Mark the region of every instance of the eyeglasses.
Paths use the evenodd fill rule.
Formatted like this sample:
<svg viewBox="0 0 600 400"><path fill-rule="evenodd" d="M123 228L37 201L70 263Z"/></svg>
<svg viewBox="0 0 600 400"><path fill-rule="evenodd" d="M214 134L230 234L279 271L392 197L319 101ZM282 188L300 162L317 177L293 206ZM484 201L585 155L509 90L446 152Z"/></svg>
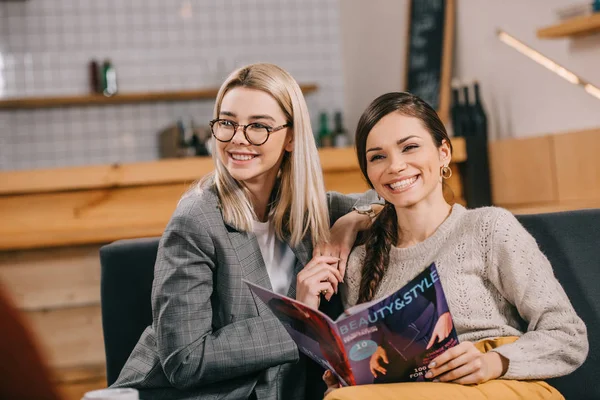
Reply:
<svg viewBox="0 0 600 400"><path fill-rule="evenodd" d="M214 119L209 122L212 134L218 141L225 142L231 141L237 131L238 127L242 127L244 136L248 142L255 146L259 146L265 143L268 139L271 133L272 133L293 125L289 123L276 127L270 127L260 123L252 123L245 125L241 125L235 122L225 119Z"/></svg>

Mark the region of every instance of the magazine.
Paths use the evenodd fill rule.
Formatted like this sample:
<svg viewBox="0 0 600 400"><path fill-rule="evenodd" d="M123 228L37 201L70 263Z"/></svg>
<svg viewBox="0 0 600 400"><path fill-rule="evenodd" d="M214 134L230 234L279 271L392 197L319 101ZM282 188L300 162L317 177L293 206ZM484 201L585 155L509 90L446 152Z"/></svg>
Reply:
<svg viewBox="0 0 600 400"><path fill-rule="evenodd" d="M432 264L398 291L385 298L357 305L348 309L334 321L325 314L291 298L274 293L250 282L245 281L255 295L260 298L281 321L300 350L323 367L332 371L344 386L365 384L415 381L426 381L427 366L435 357L459 343L435 264Z"/></svg>

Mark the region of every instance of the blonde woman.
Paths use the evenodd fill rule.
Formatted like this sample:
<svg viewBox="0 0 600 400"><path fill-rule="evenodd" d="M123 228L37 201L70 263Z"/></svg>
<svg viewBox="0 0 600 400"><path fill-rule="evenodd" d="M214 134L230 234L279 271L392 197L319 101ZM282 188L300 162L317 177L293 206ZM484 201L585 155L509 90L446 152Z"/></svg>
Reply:
<svg viewBox="0 0 600 400"><path fill-rule="evenodd" d="M215 142L213 154L216 169L181 200L161 239L155 269L153 292L153 324L145 330L114 386L138 388L143 399L305 399L306 363L282 325L261 302L256 300L242 280L248 280L291 297L296 297L296 277L306 264L310 272L303 277L310 281L318 281L312 293L302 293L303 298L312 297L317 302L322 298L330 300L343 276L343 268L338 268L338 261L347 257L347 252L339 250L351 246L357 231L370 223L369 217L351 211L353 206L369 200L367 195L360 198L325 192L319 160L304 98L298 85L290 75L279 67L268 64L255 64L234 71L225 81L217 95L214 118L210 123ZM330 222L336 222L332 229L342 233L329 241Z"/></svg>

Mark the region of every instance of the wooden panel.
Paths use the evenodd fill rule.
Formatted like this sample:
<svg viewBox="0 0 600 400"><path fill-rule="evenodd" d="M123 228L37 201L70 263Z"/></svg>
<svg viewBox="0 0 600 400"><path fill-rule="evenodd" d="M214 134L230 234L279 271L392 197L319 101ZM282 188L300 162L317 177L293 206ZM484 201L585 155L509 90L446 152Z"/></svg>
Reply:
<svg viewBox="0 0 600 400"><path fill-rule="evenodd" d="M461 181L461 174L460 170L456 164L451 164L449 165L453 172L451 177L444 181L448 188L445 192L451 191L450 193L445 195L446 200L450 202L456 202L461 204L465 204L464 197L464 193Z"/></svg>
<svg viewBox="0 0 600 400"><path fill-rule="evenodd" d="M25 313L26 318L30 321L31 329L37 337L51 367L60 368L75 367L85 365L104 365L105 359L100 306L91 306L67 309L60 309L49 311L38 311Z"/></svg>
<svg viewBox="0 0 600 400"><path fill-rule="evenodd" d="M493 203L502 206L514 204L535 203L545 203L557 200L557 192L554 169L553 144L551 137L545 136L536 138L503 140L490 143L490 165Z"/></svg>
<svg viewBox="0 0 600 400"><path fill-rule="evenodd" d="M559 201L581 201L593 199L600 199L600 129L591 130L555 135L552 138L554 142L557 185Z"/></svg>
<svg viewBox="0 0 600 400"><path fill-rule="evenodd" d="M594 13L594 14L572 18L555 25L550 26L543 28L537 30L537 37L543 39L550 39L563 38L573 36L582 36L591 34L596 32L600 32L600 13Z"/></svg>
<svg viewBox="0 0 600 400"><path fill-rule="evenodd" d="M0 253L0 280L11 294L17 307L29 311L100 304L100 279L99 246L93 246L43 249L36 250L4 252Z"/></svg>
<svg viewBox="0 0 600 400"><path fill-rule="evenodd" d="M97 94L68 96L46 97L9 98L4 100L0 100L0 110L5 109L23 109L52 108L70 106L90 106L139 103L168 101L214 100L217 94L219 88L207 88L198 90L178 91L148 92L134 93L121 93L108 97ZM317 90L316 84L304 84L300 86L305 95Z"/></svg>
<svg viewBox="0 0 600 400"><path fill-rule="evenodd" d="M132 186L169 184L176 183L192 183L214 169L213 159L209 157L197 157L181 159L167 159L159 161L124 164L98 165L37 170L11 171L0 172L0 195L8 195L96 189L111 189Z"/></svg>
<svg viewBox="0 0 600 400"><path fill-rule="evenodd" d="M165 226L182 194L189 188L194 179L181 182L151 185L150 178L157 182L163 182L174 177L192 178L188 175L177 175L177 170L192 170L200 173L200 169L191 168L192 163L213 162L207 160L178 160L171 162L159 162L146 164L101 169L64 170L59 174L58 187L68 188L72 179L79 184L84 181L98 185L107 185L107 189L76 190L0 196L0 250L20 249L110 242L119 239L161 235ZM353 149L324 149L320 152L327 189L347 193L364 191L366 186L360 174ZM19 175L3 188L9 191L51 188L43 186L45 181L52 181L50 173L42 174L44 179L28 187L18 186L20 181L36 176L29 170L30 176ZM456 140L453 160L464 160L464 141ZM123 187L121 185L141 185Z"/></svg>
<svg viewBox="0 0 600 400"><path fill-rule="evenodd" d="M148 186L107 190L95 190L20 196L8 196L0 197L0 219L4 222L0 227L0 249L19 249L109 242L119 239L161 235L182 194L189 188L185 185L176 184L172 185ZM366 187L359 172L348 171L325 173L326 187L330 190L336 190L346 193L364 191ZM26 213L15 210L28 210Z"/></svg>
<svg viewBox="0 0 600 400"><path fill-rule="evenodd" d="M8 196L0 197L0 218L3 222L0 226L0 249L16 249L92 243L106 243L117 239L160 235L180 198L188 187L181 184L150 186L109 190L96 190L20 196Z"/></svg>
<svg viewBox="0 0 600 400"><path fill-rule="evenodd" d="M209 157L199 157L197 158L174 159L126 164L103 165L20 171L0 171L0 195L6 195L96 189L111 189L130 186L153 185L160 185L178 183L187 184L191 183L213 170L213 160ZM330 171L354 170L358 167L354 148L328 148L319 150L321 164L325 174ZM463 162L467 159L465 143L462 138L453 138L453 162Z"/></svg>
<svg viewBox="0 0 600 400"><path fill-rule="evenodd" d="M346 194L353 193L362 193L370 188L364 179L361 171L357 169L353 171L331 172L324 175L325 186L328 191L335 191Z"/></svg>
<svg viewBox="0 0 600 400"><path fill-rule="evenodd" d="M453 149L452 156L452 162L456 163L467 162L468 157L466 149L466 143L464 138L458 137L452 137L451 140Z"/></svg>

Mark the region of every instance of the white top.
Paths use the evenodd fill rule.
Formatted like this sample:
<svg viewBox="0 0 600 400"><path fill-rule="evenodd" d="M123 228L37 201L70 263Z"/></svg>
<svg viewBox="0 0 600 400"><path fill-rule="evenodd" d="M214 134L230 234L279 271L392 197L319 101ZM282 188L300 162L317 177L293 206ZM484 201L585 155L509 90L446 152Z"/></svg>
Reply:
<svg viewBox="0 0 600 400"><path fill-rule="evenodd" d="M271 283L274 292L284 295L287 295L290 286L293 278L296 259L295 255L287 243L280 241L276 236L273 225L270 221L265 222L253 221L253 230L256 236L262 255Z"/></svg>
<svg viewBox="0 0 600 400"><path fill-rule="evenodd" d="M375 298L382 298L398 290L431 263L435 262L460 341L471 341L506 336L521 337L515 342L494 349L509 360L509 368L503 379L544 379L568 374L582 364L588 352L588 342L585 324L577 315L562 287L554 276L551 265L533 238L510 212L500 208L488 207L469 210L455 203L450 215L437 229L434 234L421 243L405 248L392 247L388 267L375 294ZM345 307L353 306L357 301L366 246L359 246L354 249L349 257L342 295Z"/></svg>

